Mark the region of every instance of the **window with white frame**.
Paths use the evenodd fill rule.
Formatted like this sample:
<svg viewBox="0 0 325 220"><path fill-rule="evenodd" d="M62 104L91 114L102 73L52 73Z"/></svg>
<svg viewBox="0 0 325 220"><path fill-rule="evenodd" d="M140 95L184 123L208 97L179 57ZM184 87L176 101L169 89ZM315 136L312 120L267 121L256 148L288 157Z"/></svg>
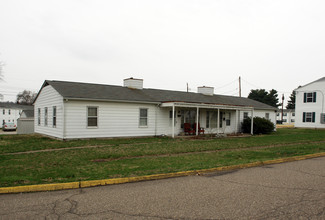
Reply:
<svg viewBox="0 0 325 220"><path fill-rule="evenodd" d="M147 127L148 125L148 109L146 108L140 108L139 113L139 126L142 127Z"/></svg>
<svg viewBox="0 0 325 220"><path fill-rule="evenodd" d="M207 111L206 123L206 127L209 128L217 128L218 116L218 112L216 111ZM219 119L219 127L222 128L223 112L220 112Z"/></svg>
<svg viewBox="0 0 325 220"><path fill-rule="evenodd" d="M41 123L41 110L42 109L38 108L38 116L37 114L38 120L38 124L40 127Z"/></svg>
<svg viewBox="0 0 325 220"><path fill-rule="evenodd" d="M315 112L303 112L303 122L309 122L314 123L315 121Z"/></svg>
<svg viewBox="0 0 325 220"><path fill-rule="evenodd" d="M244 112L243 114L243 118L246 119L248 118L248 112Z"/></svg>
<svg viewBox="0 0 325 220"><path fill-rule="evenodd" d="M269 119L269 113L265 113L265 119Z"/></svg>
<svg viewBox="0 0 325 220"><path fill-rule="evenodd" d="M52 126L55 127L56 127L56 106L53 106L52 113Z"/></svg>
<svg viewBox="0 0 325 220"><path fill-rule="evenodd" d="M306 92L308 93L304 93L304 103L315 103L316 101L316 92Z"/></svg>
<svg viewBox="0 0 325 220"><path fill-rule="evenodd" d="M44 109L44 126L47 126L48 124L48 109L46 106Z"/></svg>
<svg viewBox="0 0 325 220"><path fill-rule="evenodd" d="M5 109L3 109L3 115L5 115Z"/></svg>
<svg viewBox="0 0 325 220"><path fill-rule="evenodd" d="M169 113L169 117L170 121L169 119L169 125L172 126L172 121L173 113L171 110ZM177 115L176 117L176 111L174 111L174 127L176 124L176 119Z"/></svg>
<svg viewBox="0 0 325 220"><path fill-rule="evenodd" d="M9 116L11 114L11 110L9 108L8 112Z"/></svg>
<svg viewBox="0 0 325 220"><path fill-rule="evenodd" d="M230 126L231 124L231 114L232 113L228 112L226 114L226 126Z"/></svg>
<svg viewBox="0 0 325 220"><path fill-rule="evenodd" d="M87 127L98 127L98 107L87 107Z"/></svg>

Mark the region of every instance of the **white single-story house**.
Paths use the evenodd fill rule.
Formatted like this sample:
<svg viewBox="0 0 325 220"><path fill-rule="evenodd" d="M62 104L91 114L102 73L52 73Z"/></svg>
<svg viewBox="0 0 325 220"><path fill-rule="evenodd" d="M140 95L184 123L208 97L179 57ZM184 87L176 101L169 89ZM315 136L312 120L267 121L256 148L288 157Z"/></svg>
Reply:
<svg viewBox="0 0 325 220"><path fill-rule="evenodd" d="M300 87L295 90L296 94L296 101L295 105L296 107L295 111L296 111L295 127L312 128L325 128L325 114L324 109L325 87L325 77L324 77L317 80L306 85Z"/></svg>
<svg viewBox="0 0 325 220"><path fill-rule="evenodd" d="M241 123L245 117L257 116L267 118L276 124L276 108L247 98L221 95L214 95L214 87L199 87L197 93L143 88L143 79L128 78L124 80L124 85L120 86L45 80L34 102L35 120L35 132L38 133L63 139L88 138L113 137L157 136L162 135L174 136L184 133L184 123L190 123L193 128L203 127L206 133L236 133L241 131ZM193 134L198 135L198 131Z"/></svg>

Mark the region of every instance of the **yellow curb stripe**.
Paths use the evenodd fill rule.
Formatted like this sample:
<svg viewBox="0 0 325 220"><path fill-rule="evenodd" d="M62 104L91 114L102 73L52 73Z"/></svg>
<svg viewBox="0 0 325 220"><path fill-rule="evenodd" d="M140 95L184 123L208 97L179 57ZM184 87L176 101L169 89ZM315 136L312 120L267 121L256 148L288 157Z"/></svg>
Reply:
<svg viewBox="0 0 325 220"><path fill-rule="evenodd" d="M10 187L6 187L0 188L0 194L9 193L16 193L27 192L46 191L52 191L57 190L72 189L79 188L79 182L72 182L68 183L62 183L48 184L30 185L22 186Z"/></svg>
<svg viewBox="0 0 325 220"><path fill-rule="evenodd" d="M323 153L318 153L300 156L291 157L287 158L283 158L265 161L260 161L244 164L234 165L214 168L197 170L186 171L171 173L150 175L134 177L118 178L111 179L95 180L75 182L66 183L46 184L33 185L10 187L4 187L0 188L0 194L11 193L31 192L42 191L49 191L69 189L85 188L86 187L100 186L118 184L136 182L142 181L163 179L176 177L197 175L200 174L215 172L220 171L226 171L247 168L280 163L289 162L308 159L325 156L325 152L321 152Z"/></svg>

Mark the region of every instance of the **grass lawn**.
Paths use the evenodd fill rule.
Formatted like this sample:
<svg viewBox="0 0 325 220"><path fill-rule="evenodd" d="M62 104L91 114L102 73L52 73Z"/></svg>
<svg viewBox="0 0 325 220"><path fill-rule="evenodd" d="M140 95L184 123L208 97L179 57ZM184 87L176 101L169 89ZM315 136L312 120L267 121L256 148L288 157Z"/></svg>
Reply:
<svg viewBox="0 0 325 220"><path fill-rule="evenodd" d="M283 128L269 135L235 138L207 139L172 139L167 137L151 138L92 139L86 140L60 141L36 135L0 135L0 187L46 183L69 182L75 181L146 175L152 174L211 168L216 167L239 164L314 153L325 152L325 130L293 129ZM64 149L59 151L50 151L27 153L31 151L46 150L49 149ZM26 152L23 154L13 154L11 153Z"/></svg>

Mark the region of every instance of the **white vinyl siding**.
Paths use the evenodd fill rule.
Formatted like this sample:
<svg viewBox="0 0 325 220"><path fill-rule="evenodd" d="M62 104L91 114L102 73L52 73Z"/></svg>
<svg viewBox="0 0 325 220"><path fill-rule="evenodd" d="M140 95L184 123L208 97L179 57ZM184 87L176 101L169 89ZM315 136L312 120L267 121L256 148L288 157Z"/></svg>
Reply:
<svg viewBox="0 0 325 220"><path fill-rule="evenodd" d="M45 86L41 91L34 104L34 113L36 117L37 115L37 120L34 120L34 126L35 132L51 136L60 138L64 138L63 114L64 108L63 101L63 97L55 90L54 90L52 86ZM48 116L53 116L53 110L54 110L53 106L57 107L56 108L55 126L45 126L45 121L43 120L44 116L44 111L45 106L48 110ZM48 125L53 125L53 117L48 117ZM40 114L38 114L38 109L40 109ZM38 119L38 115L40 115L39 117Z"/></svg>
<svg viewBox="0 0 325 220"><path fill-rule="evenodd" d="M155 121L157 106L148 104L125 103L109 102L76 101L67 101L64 106L66 115L65 114L66 122L66 138L79 138L114 137L148 136L153 136L157 134L157 130L165 133L158 133L158 135L162 134L166 134L166 126L168 128L168 112L167 110L162 126L159 125L155 128ZM96 106L98 109L98 127L95 129L89 129L87 126L87 107L91 106ZM144 108L148 109L147 114L147 128L139 127L139 108Z"/></svg>

